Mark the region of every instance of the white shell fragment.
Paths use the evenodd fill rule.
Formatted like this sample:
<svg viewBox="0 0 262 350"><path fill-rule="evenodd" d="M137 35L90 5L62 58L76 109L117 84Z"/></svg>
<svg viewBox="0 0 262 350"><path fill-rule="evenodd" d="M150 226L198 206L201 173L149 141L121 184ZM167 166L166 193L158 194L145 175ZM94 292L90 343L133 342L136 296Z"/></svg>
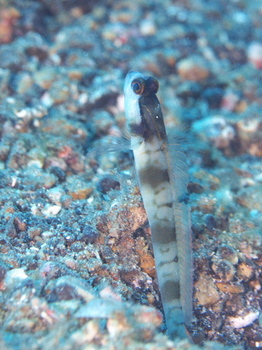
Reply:
<svg viewBox="0 0 262 350"><path fill-rule="evenodd" d="M21 283L24 280L28 278L28 276L25 272L23 268L16 268L9 270L6 274L4 282L4 287L7 288L12 288L17 284Z"/></svg>
<svg viewBox="0 0 262 350"><path fill-rule="evenodd" d="M248 326L254 322L259 316L259 312L258 310L250 309L252 310L247 310L246 313L235 317L228 317L228 320L231 326L236 329L241 328Z"/></svg>
<svg viewBox="0 0 262 350"><path fill-rule="evenodd" d="M46 115L48 114L46 107L42 105L38 105L34 107L26 107L22 109L18 110L15 111L15 115L19 118L41 118Z"/></svg>
<svg viewBox="0 0 262 350"><path fill-rule="evenodd" d="M51 205L47 204L42 210L42 213L47 217L53 216L57 215L60 211L61 210L61 206L59 205Z"/></svg>
<svg viewBox="0 0 262 350"><path fill-rule="evenodd" d="M111 301L99 298L95 298L88 303L81 307L77 312L75 316L78 318L108 318L113 317L114 313L117 311L122 310L123 306L124 305L120 302L115 301Z"/></svg>

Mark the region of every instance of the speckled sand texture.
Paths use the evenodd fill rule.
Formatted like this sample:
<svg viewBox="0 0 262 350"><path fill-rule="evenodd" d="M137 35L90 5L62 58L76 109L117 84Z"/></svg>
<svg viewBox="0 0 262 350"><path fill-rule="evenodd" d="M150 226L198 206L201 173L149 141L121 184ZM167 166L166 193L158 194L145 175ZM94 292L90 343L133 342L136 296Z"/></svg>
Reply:
<svg viewBox="0 0 262 350"><path fill-rule="evenodd" d="M253 350L262 348L262 160L262 2L242 0L233 1L179 0L148 1L24 0L0 0L0 350L59 350L134 349L161 350L240 349ZM132 154L124 148L125 118L123 105L123 82L128 70L137 70L156 77L160 84L159 96L168 131L179 128L187 131L183 143L190 171L189 196L192 218L194 269L194 322L190 331L195 344L187 340L170 340L166 335L156 277L149 229L132 162Z"/></svg>

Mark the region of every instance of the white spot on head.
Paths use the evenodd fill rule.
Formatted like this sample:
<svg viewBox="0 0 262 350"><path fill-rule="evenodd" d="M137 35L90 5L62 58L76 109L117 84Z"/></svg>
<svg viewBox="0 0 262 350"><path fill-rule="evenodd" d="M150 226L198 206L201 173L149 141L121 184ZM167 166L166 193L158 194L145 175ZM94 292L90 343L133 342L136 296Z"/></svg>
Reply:
<svg viewBox="0 0 262 350"><path fill-rule="evenodd" d="M129 124L133 123L138 124L140 124L141 120L139 105L138 101L140 97L140 96L136 94L133 90L131 85L133 80L137 78L146 78L146 76L138 72L132 71L127 74L127 75L125 79L124 87L125 105L125 112L128 125Z"/></svg>

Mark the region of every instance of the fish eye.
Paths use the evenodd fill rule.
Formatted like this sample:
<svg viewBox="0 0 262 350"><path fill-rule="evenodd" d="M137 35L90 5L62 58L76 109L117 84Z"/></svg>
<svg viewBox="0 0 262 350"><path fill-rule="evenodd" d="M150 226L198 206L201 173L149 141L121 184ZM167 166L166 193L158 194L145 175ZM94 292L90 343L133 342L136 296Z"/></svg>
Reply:
<svg viewBox="0 0 262 350"><path fill-rule="evenodd" d="M155 94L156 94L159 88L159 84L157 80L155 78L151 77L150 80L149 84L149 88L151 91L152 92Z"/></svg>
<svg viewBox="0 0 262 350"><path fill-rule="evenodd" d="M145 87L145 85L143 81L135 80L134 80L131 85L134 92L139 95L142 95L144 91Z"/></svg>

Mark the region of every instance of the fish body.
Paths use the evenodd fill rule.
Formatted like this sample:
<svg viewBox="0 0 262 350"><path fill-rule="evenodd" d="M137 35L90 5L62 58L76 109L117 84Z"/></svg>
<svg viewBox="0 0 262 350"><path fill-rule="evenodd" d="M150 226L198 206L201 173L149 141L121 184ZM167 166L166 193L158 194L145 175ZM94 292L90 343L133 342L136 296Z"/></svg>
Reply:
<svg viewBox="0 0 262 350"><path fill-rule="evenodd" d="M146 210L151 231L157 276L168 334L173 338L178 336L182 338L186 336L185 326L190 326L192 316L192 257L190 213L188 206L183 201L187 188L188 178L185 157L178 144L170 145L168 141L160 104L156 95L159 85L155 78L131 71L126 77L124 89L125 101L125 109L128 131L130 135L136 170L143 202Z"/></svg>

